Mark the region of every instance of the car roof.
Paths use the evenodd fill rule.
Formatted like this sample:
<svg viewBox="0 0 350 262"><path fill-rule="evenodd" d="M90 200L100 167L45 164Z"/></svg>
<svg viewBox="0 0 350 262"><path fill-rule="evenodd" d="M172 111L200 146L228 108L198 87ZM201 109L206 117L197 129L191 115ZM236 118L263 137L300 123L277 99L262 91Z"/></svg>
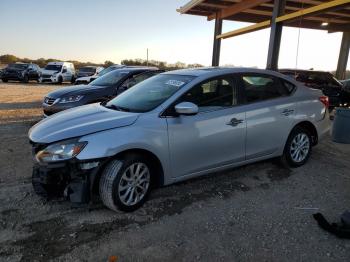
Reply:
<svg viewBox="0 0 350 262"><path fill-rule="evenodd" d="M282 74L275 71L270 70L253 68L239 67L202 67L198 68L193 68L176 70L172 71L168 71L162 74L172 74L185 75L198 76L207 75L209 74L214 76L217 75L227 74L234 73L254 73L267 74L274 75L276 76L285 78L286 77Z"/></svg>
<svg viewBox="0 0 350 262"><path fill-rule="evenodd" d="M97 68L97 66L82 66L84 67L79 67L82 68Z"/></svg>
<svg viewBox="0 0 350 262"><path fill-rule="evenodd" d="M282 73L296 73L294 72L301 73L307 73L326 74L330 74L330 72L324 71L307 70L303 69L279 69L278 71Z"/></svg>
<svg viewBox="0 0 350 262"><path fill-rule="evenodd" d="M60 62L56 61L58 62L50 62L47 64L51 65L53 64L56 65L70 64L73 64L70 62Z"/></svg>
<svg viewBox="0 0 350 262"><path fill-rule="evenodd" d="M136 71L150 71L159 70L158 68L154 67L144 67L130 66L127 66L123 67L117 68L113 71L129 71L127 72Z"/></svg>

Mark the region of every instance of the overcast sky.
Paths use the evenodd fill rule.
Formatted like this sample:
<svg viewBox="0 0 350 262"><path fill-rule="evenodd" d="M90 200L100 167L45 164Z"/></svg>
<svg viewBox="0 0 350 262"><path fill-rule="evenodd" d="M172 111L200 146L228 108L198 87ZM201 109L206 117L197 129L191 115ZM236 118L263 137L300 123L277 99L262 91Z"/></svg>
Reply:
<svg viewBox="0 0 350 262"><path fill-rule="evenodd" d="M13 54L20 57L37 58L55 58L65 60L75 60L97 62L108 60L118 63L123 59L146 58L146 48L150 50L150 59L174 63L178 61L189 63L211 64L214 23L208 22L206 18L188 15L181 15L175 10L190 0L61 0L57 1L37 0L0 0L0 54ZM296 57L298 29L292 28L284 28L279 63L279 68L310 68L326 70L332 70L336 68L341 39L341 33L329 34L323 31L302 29L300 33L300 43L298 60ZM265 67L267 54L269 35L269 29L259 31L222 41L220 65L250 66ZM243 27L248 24L235 22L224 22L223 32Z"/></svg>

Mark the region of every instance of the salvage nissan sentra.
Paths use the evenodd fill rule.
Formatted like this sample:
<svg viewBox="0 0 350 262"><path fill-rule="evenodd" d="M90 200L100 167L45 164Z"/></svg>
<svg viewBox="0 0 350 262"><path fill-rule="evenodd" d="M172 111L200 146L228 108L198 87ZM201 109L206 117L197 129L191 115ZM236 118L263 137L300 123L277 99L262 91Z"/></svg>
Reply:
<svg viewBox="0 0 350 262"><path fill-rule="evenodd" d="M201 68L166 72L150 78L136 85L109 102L92 104L67 110L43 120L30 129L29 135L36 161L33 171L32 183L36 192L43 196L64 195L73 203L87 203L99 196L103 203L112 210L132 211L140 207L146 200L152 188L173 183L194 177L270 158L280 157L282 162L296 168L306 163L310 156L312 148L329 129L328 98L319 90L310 89L295 81L279 73L265 70L237 68Z"/></svg>

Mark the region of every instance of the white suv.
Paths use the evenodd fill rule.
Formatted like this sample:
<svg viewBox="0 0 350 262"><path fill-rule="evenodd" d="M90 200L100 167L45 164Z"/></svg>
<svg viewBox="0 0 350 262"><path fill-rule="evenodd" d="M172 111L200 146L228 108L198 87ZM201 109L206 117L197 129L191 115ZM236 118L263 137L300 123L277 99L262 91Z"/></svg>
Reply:
<svg viewBox="0 0 350 262"><path fill-rule="evenodd" d="M40 76L39 82L43 82L60 83L67 82L74 83L75 79L75 71L74 64L69 62L49 62L42 71L41 78Z"/></svg>

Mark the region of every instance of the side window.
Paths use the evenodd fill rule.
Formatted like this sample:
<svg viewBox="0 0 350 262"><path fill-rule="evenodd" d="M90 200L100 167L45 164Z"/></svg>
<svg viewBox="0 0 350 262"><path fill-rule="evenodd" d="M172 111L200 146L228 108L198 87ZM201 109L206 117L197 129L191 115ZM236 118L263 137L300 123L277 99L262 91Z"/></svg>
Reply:
<svg viewBox="0 0 350 262"><path fill-rule="evenodd" d="M280 80L283 85L287 91L287 94L291 94L294 90L296 88L295 85L287 81L280 79L282 80Z"/></svg>
<svg viewBox="0 0 350 262"><path fill-rule="evenodd" d="M242 75L241 80L243 85L243 89L245 94L246 102L250 103L253 102L257 102L266 100L280 97L288 95L289 93L285 86L276 78L272 76L262 75Z"/></svg>
<svg viewBox="0 0 350 262"><path fill-rule="evenodd" d="M129 88L133 86L134 85L135 85L134 75L129 76L123 83L122 83L118 89L118 94L119 94L125 91Z"/></svg>
<svg viewBox="0 0 350 262"><path fill-rule="evenodd" d="M132 85L135 85L153 76L158 73L152 72L145 72L147 73L142 73L137 75L133 77L133 81Z"/></svg>
<svg viewBox="0 0 350 262"><path fill-rule="evenodd" d="M180 102L191 102L195 104L199 107L199 112L214 110L233 106L237 104L237 92L238 88L234 83L233 78L229 77L224 77L207 81L194 87L186 93L181 97Z"/></svg>

